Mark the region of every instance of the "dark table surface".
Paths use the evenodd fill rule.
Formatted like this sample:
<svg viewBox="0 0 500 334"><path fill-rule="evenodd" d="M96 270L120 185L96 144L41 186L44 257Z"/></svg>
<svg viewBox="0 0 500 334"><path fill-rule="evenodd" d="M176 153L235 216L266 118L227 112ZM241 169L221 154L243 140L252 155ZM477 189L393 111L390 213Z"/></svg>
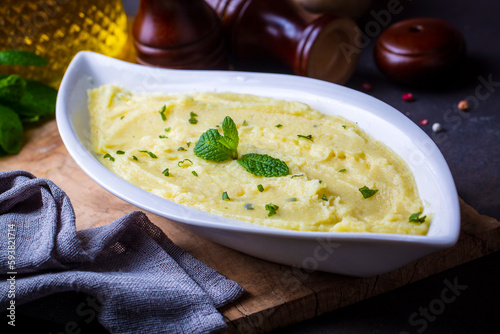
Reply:
<svg viewBox="0 0 500 334"><path fill-rule="evenodd" d="M500 108L500 1L487 0L471 1L432 0L421 1L401 0L402 12L389 18L391 24L404 19L423 16L442 18L458 28L464 36L467 44L466 62L461 70L461 79L454 84L440 89L410 88L388 81L376 68L372 54L377 36L370 38L369 44L363 50L355 73L345 86L363 91L362 84L367 81L374 88L368 93L391 105L409 117L434 139L449 164L460 196L481 213L500 219L500 118L497 114ZM277 330L273 333L494 333L500 333L500 251L490 255L396 290L338 310L287 328ZM469 97L476 97L479 102L469 113L458 112L457 103ZM138 0L123 0L129 12L136 11ZM400 96L405 92L411 92L416 99L413 103L404 102ZM434 122L440 123L445 131L436 136L431 129ZM367 23L375 20L375 16L368 14L359 24L363 31ZM375 1L373 9L376 13L385 8L385 3ZM94 332L99 329L99 325L92 325L88 332ZM427 125L420 125L419 120L428 120ZM483 84L490 81L488 88Z"/></svg>

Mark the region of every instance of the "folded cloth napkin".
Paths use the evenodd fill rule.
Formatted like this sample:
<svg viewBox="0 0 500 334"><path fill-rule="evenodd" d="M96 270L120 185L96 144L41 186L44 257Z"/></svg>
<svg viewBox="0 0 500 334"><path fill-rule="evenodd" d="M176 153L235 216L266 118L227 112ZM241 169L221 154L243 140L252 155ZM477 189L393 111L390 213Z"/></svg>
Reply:
<svg viewBox="0 0 500 334"><path fill-rule="evenodd" d="M217 308L238 298L244 292L240 286L190 255L177 246L141 212L133 212L107 225L91 229L76 231L74 211L67 195L50 180L37 178L25 171L0 172L0 267L0 310L5 311L13 299L16 306L58 293L70 291L82 292L93 297L101 303L97 317L100 323L112 333L209 333L225 327L225 323Z"/></svg>

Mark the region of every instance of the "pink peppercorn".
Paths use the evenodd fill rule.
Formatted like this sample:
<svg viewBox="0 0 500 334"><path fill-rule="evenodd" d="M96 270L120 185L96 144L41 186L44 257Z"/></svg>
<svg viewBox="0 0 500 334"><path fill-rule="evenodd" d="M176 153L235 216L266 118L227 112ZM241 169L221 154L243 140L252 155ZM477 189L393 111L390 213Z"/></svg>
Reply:
<svg viewBox="0 0 500 334"><path fill-rule="evenodd" d="M366 82L365 81L362 85L362 89L366 91L371 91L372 89L372 85L370 83Z"/></svg>
<svg viewBox="0 0 500 334"><path fill-rule="evenodd" d="M427 119L423 119L418 122L422 125L426 125L428 122L428 120Z"/></svg>
<svg viewBox="0 0 500 334"><path fill-rule="evenodd" d="M402 100L408 102L413 101L414 99L412 93L405 93L403 94L402 95Z"/></svg>

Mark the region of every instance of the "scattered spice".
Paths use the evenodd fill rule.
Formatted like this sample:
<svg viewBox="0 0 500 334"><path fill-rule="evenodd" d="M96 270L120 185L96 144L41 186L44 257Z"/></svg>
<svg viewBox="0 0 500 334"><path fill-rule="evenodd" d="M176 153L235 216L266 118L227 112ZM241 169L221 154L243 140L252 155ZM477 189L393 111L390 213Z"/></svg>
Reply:
<svg viewBox="0 0 500 334"><path fill-rule="evenodd" d="M367 82L363 82L362 85L362 89L365 91L371 91L373 87L372 86L371 84Z"/></svg>
<svg viewBox="0 0 500 334"><path fill-rule="evenodd" d="M471 108L470 107L469 103L465 100L461 100L458 104L458 109L463 111L467 111Z"/></svg>
<svg viewBox="0 0 500 334"><path fill-rule="evenodd" d="M443 129L443 128L440 123L434 123L432 126L432 131L436 133L442 131Z"/></svg>
<svg viewBox="0 0 500 334"><path fill-rule="evenodd" d="M412 93L410 93L406 92L408 93L403 93L402 96L402 100L406 102L409 102L414 101L414 97L413 97Z"/></svg>

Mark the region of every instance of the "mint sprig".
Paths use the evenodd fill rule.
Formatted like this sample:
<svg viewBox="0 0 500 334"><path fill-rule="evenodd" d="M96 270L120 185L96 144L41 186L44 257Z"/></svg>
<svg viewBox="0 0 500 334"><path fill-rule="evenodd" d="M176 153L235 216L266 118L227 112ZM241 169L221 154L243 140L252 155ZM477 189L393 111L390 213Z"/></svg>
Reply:
<svg viewBox="0 0 500 334"><path fill-rule="evenodd" d="M226 116L222 124L224 136L221 135L217 129L210 129L203 133L195 146L193 151L195 155L206 160L209 160L218 162L227 160L231 158L236 159L238 155L237 148L239 141L238 131L234 122L229 116Z"/></svg>
<svg viewBox="0 0 500 334"><path fill-rule="evenodd" d="M244 155L238 159L238 153L237 148L239 144L239 138L238 131L234 122L229 116L226 116L222 123L223 137L217 129L210 129L203 133L196 144L193 151L195 155L203 159L218 162L224 161L230 159L237 159L238 163L251 173L258 176L264 176L268 177L288 175L289 171L288 167L285 162L265 154L258 154L252 153Z"/></svg>

